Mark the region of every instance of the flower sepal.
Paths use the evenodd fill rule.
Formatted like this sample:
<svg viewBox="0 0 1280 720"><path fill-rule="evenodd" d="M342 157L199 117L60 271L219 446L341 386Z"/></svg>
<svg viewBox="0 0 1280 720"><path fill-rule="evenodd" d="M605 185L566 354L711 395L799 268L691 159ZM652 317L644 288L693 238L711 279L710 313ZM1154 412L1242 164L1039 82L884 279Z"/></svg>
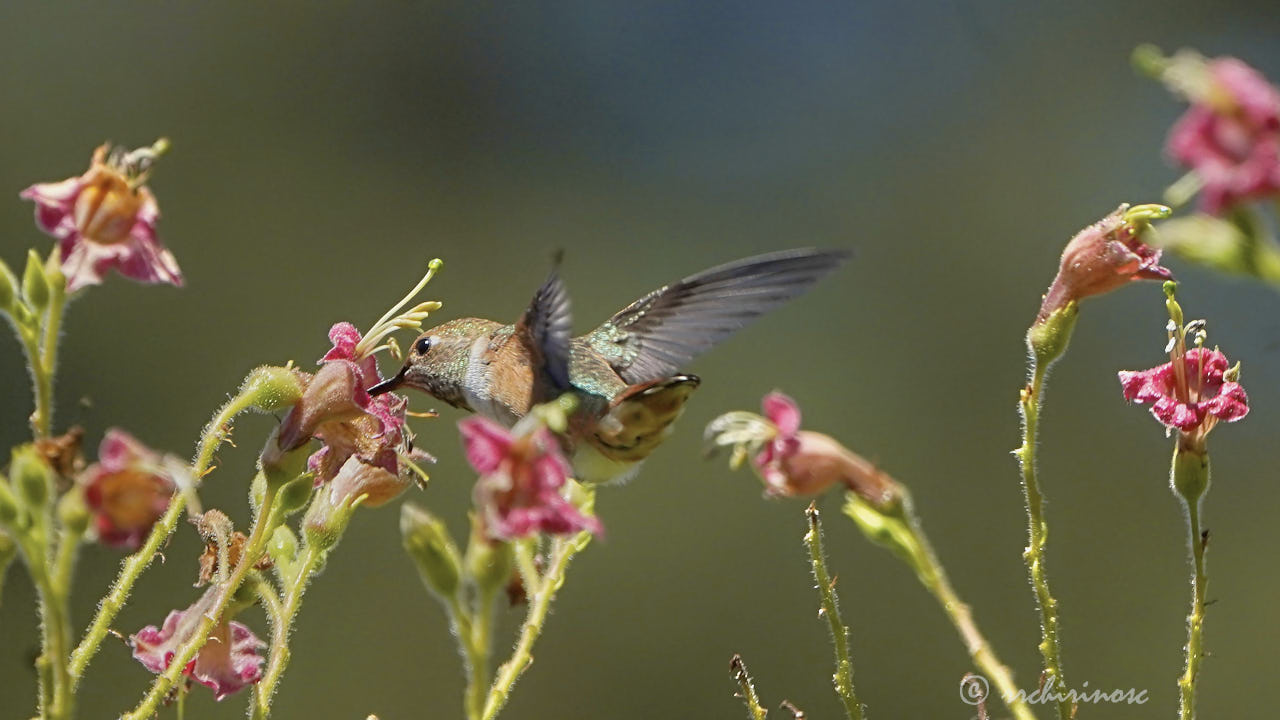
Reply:
<svg viewBox="0 0 1280 720"><path fill-rule="evenodd" d="M1079 314L1078 302L1070 301L1066 305L1051 312L1048 316L1032 325L1027 334L1027 345L1040 367L1046 367L1062 356L1067 349Z"/></svg>
<svg viewBox="0 0 1280 720"><path fill-rule="evenodd" d="M888 549L911 567L918 570L931 565L925 561L926 550L922 544L911 520L913 516L909 498L904 488L898 500L890 505L878 507L853 492L846 492L843 512L853 520L867 539L876 544Z"/></svg>
<svg viewBox="0 0 1280 720"><path fill-rule="evenodd" d="M462 573L462 561L458 550L443 521L415 504L407 502L401 506L400 526L403 544L406 550L413 559L425 583L432 592L442 599L452 598L459 590Z"/></svg>

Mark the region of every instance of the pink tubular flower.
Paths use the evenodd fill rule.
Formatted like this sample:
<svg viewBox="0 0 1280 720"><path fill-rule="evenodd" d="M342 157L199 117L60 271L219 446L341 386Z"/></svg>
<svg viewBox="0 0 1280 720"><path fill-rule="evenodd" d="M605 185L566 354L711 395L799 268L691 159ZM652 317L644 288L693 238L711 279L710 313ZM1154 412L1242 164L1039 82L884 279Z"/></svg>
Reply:
<svg viewBox="0 0 1280 720"><path fill-rule="evenodd" d="M597 518L584 514L563 496L563 489L571 473L570 465L564 457L554 435L543 426L522 434L515 434L498 424L483 417L471 417L460 421L459 426L469 462L481 476L475 487L475 497L487 535L497 540L511 540L539 533L572 534L585 529L599 535L603 528Z"/></svg>
<svg viewBox="0 0 1280 720"><path fill-rule="evenodd" d="M144 283L166 283L181 287L184 279L174 257L158 240L155 227L159 216L157 201L144 184L153 161L167 146L164 140L154 146L127 153L104 144L95 150L88 172L60 182L35 184L22 191L21 197L36 202L36 222L41 229L58 239L62 272L66 277L68 293L101 282L103 274L113 267L122 275Z"/></svg>
<svg viewBox="0 0 1280 720"><path fill-rule="evenodd" d="M155 523L165 513L175 488L174 483L161 469L162 457L122 430L109 429L103 439L99 451L99 462L86 469L84 477L86 502L91 512L99 541L108 546L135 549L139 547Z"/></svg>
<svg viewBox="0 0 1280 720"><path fill-rule="evenodd" d="M183 674L212 689L219 700L261 680L264 658L257 652L267 646L248 627L238 622L223 619L213 630L205 644L183 670ZM170 612L161 627L145 626L130 638L133 657L153 673L163 673L177 653L178 649L194 635L215 593L211 591L186 610Z"/></svg>
<svg viewBox="0 0 1280 720"><path fill-rule="evenodd" d="M1141 403L1152 402L1151 413L1166 427L1203 436L1219 421L1233 422L1244 417L1249 411L1247 393L1237 381L1223 352L1198 347L1182 353L1175 347L1171 361L1146 371L1120 371L1119 376L1125 399Z"/></svg>
<svg viewBox="0 0 1280 720"><path fill-rule="evenodd" d="M801 413L796 403L787 395L775 391L765 396L761 407L775 432L753 459L754 466L765 483L767 495L781 497L808 496L820 494L838 482L878 508L890 507L901 495L901 490L896 483L867 460L849 450L828 435L800 429Z"/></svg>
<svg viewBox="0 0 1280 720"><path fill-rule="evenodd" d="M1158 264L1162 252L1142 242L1140 236L1150 220L1167 216L1171 210L1161 205L1140 205L1132 208L1122 204L1117 210L1076 234L1069 242L1063 252L1058 273L1044 298L1036 321L1042 322L1054 312L1086 297L1105 293L1137 280L1170 280L1172 272Z"/></svg>
<svg viewBox="0 0 1280 720"><path fill-rule="evenodd" d="M1193 99L1190 108L1174 125L1167 140L1166 151L1172 159L1196 173L1202 185L1201 206L1207 213L1220 214L1239 202L1280 194L1280 92L1257 71L1236 58L1224 57L1208 61L1205 68L1208 79L1206 91Z"/></svg>

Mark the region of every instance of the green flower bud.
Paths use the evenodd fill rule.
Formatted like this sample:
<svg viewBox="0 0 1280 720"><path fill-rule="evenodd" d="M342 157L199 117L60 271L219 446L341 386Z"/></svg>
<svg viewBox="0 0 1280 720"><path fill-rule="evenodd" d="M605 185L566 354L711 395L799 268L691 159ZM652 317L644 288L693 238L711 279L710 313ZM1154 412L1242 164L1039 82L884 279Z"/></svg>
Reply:
<svg viewBox="0 0 1280 720"><path fill-rule="evenodd" d="M7 527L17 527L19 519L23 514L17 500L7 482L0 476L0 526Z"/></svg>
<svg viewBox="0 0 1280 720"><path fill-rule="evenodd" d="M278 439L279 426L276 431L270 435L260 455L259 464L268 488L279 489L304 473L307 460L311 453L310 449L304 445L288 451L282 451L279 446Z"/></svg>
<svg viewBox="0 0 1280 720"><path fill-rule="evenodd" d="M321 550L328 550L336 546L347 526L359 502L345 497L335 504L331 492L319 492L314 494L313 500L304 517L303 524L303 532L306 543Z"/></svg>
<svg viewBox="0 0 1280 720"><path fill-rule="evenodd" d="M1181 439L1175 449L1171 472L1171 488L1190 505L1196 504L1208 489L1210 474L1209 454L1201 447L1185 447Z"/></svg>
<svg viewBox="0 0 1280 720"><path fill-rule="evenodd" d="M87 530L91 515L85 501L83 489L75 487L64 495L59 501L57 507L57 513L60 525L68 532L74 535L81 535Z"/></svg>
<svg viewBox="0 0 1280 720"><path fill-rule="evenodd" d="M846 501L843 510L846 515L853 519L868 540L888 549L917 571L930 564L922 561L924 550L909 520L909 500L905 496L889 510L879 508L852 492L846 493Z"/></svg>
<svg viewBox="0 0 1280 720"><path fill-rule="evenodd" d="M43 263L33 248L28 255L27 262L22 281L22 289L23 295L29 305L38 312L48 306L50 298L50 288L44 271Z"/></svg>
<svg viewBox="0 0 1280 720"><path fill-rule="evenodd" d="M406 503L402 505L400 525L404 547L416 564L423 580L432 591L443 598L451 597L458 591L461 573L461 557L443 522L424 509L411 503Z"/></svg>
<svg viewBox="0 0 1280 720"><path fill-rule="evenodd" d="M472 515L472 532L466 553L465 564L467 574L473 581L481 594L492 594L505 587L509 582L514 562L513 549L509 543L486 538L474 515Z"/></svg>
<svg viewBox="0 0 1280 720"><path fill-rule="evenodd" d="M8 266L2 261L0 261L0 311L11 313L16 301L17 285L17 281Z"/></svg>
<svg viewBox="0 0 1280 720"><path fill-rule="evenodd" d="M48 503L53 492L54 482L53 471L32 444L16 447L13 453L10 471L11 479L20 502L34 515Z"/></svg>
<svg viewBox="0 0 1280 720"><path fill-rule="evenodd" d="M262 366L251 371L242 384L240 392L255 408L266 413L273 413L287 409L296 403L302 396L303 386L295 372L285 367L271 366Z"/></svg>

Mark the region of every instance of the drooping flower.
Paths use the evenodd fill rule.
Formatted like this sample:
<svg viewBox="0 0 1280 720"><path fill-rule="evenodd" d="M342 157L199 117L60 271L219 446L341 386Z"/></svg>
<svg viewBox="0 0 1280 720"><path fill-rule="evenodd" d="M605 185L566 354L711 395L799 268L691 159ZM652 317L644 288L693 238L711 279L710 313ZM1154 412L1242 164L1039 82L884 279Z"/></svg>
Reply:
<svg viewBox="0 0 1280 720"><path fill-rule="evenodd" d="M214 628L205 644L183 670L183 674L212 689L217 701L261 680L264 659L258 652L267 645L246 626L233 620L223 619ZM185 610L170 612L161 627L146 626L130 637L133 656L152 673L163 673L183 645L194 635L217 593L217 588L211 588L201 599Z"/></svg>
<svg viewBox="0 0 1280 720"><path fill-rule="evenodd" d="M144 184L154 161L168 146L163 140L150 147L129 152L104 144L95 150L89 170L83 174L60 182L35 184L22 191L21 197L36 202L36 222L41 229L58 239L62 272L66 277L68 293L101 282L104 274L113 267L122 275L144 283L166 283L181 287L184 279L172 253L161 244L156 233L159 210L154 196Z"/></svg>
<svg viewBox="0 0 1280 720"><path fill-rule="evenodd" d="M92 514L98 540L108 546L135 549L139 547L155 523L164 513L176 488L173 480L165 470L163 456L147 447L123 430L113 428L107 431L100 445L98 462L86 469L83 478L86 502Z"/></svg>
<svg viewBox="0 0 1280 720"><path fill-rule="evenodd" d="M564 496L564 490L572 471L554 435L542 425L519 427L515 433L486 418L475 416L462 420L459 425L468 461L481 476L475 487L475 500L487 535L492 539L509 540L530 536L537 533L570 534L585 530L600 534L603 529L598 519L582 512Z"/></svg>
<svg viewBox="0 0 1280 720"><path fill-rule="evenodd" d="M801 429L801 412L794 400L785 394L775 391L765 396L761 403L765 417L745 412L728 413L714 420L707 426L706 437L716 445L735 447L735 465L750 454L753 467L764 482L766 495L777 497L813 496L839 483L881 510L890 507L902 497L902 490L894 481L868 461L827 435Z"/></svg>
<svg viewBox="0 0 1280 720"><path fill-rule="evenodd" d="M1171 272L1159 264L1161 251L1142 242L1140 236L1151 220L1168 216L1170 209L1160 205L1121 206L1117 210L1076 234L1068 243L1062 254L1059 270L1044 298L1037 319L1038 324L1069 304L1090 296L1105 293L1137 280L1168 280L1172 278Z"/></svg>
<svg viewBox="0 0 1280 720"><path fill-rule="evenodd" d="M1280 92L1258 71L1236 58L1224 57L1207 61L1195 54L1181 52L1170 64L1200 64L1197 73L1189 73L1186 67L1178 68L1183 75L1194 74L1201 78L1189 88L1190 107L1171 129L1165 150L1172 159L1195 172L1201 186L1201 208L1210 214L1220 214L1241 202L1280 194Z"/></svg>
<svg viewBox="0 0 1280 720"><path fill-rule="evenodd" d="M1188 433L1207 433L1218 421L1233 422L1244 417L1249 410L1247 393L1237 380L1238 371L1233 372L1226 357L1222 352L1201 347L1179 351L1175 344L1171 361L1145 371L1120 371L1119 378L1126 400L1152 404L1150 413L1166 427Z"/></svg>

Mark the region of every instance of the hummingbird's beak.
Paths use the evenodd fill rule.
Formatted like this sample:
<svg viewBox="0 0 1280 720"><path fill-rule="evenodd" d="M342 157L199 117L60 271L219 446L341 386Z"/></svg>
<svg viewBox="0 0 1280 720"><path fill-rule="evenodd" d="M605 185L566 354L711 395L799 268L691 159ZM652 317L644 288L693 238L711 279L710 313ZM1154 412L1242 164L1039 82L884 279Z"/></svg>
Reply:
<svg viewBox="0 0 1280 720"><path fill-rule="evenodd" d="M403 381L410 366L406 363L396 375L388 379L369 388L367 391L370 396L375 396L392 391L399 387Z"/></svg>

